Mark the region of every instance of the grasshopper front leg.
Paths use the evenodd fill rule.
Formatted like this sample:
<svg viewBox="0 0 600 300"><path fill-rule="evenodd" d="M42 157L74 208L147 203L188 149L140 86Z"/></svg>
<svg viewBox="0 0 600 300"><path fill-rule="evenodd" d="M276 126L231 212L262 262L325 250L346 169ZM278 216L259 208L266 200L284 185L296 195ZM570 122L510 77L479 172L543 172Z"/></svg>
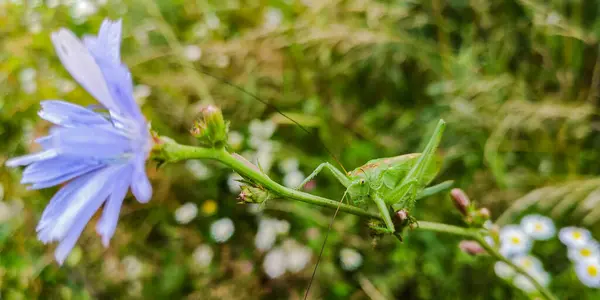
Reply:
<svg viewBox="0 0 600 300"><path fill-rule="evenodd" d="M295 189L299 190L302 189L306 183L307 183L311 180L325 168L326 168L332 172L332 173L339 182L346 187L350 186L351 182L345 174L336 168L332 165L330 163L326 162L327 163L322 163Z"/></svg>
<svg viewBox="0 0 600 300"><path fill-rule="evenodd" d="M388 206L382 198L376 193L372 195L372 199L376 205L385 224L390 233L394 233L395 231L395 226L393 222L390 214L390 210Z"/></svg>

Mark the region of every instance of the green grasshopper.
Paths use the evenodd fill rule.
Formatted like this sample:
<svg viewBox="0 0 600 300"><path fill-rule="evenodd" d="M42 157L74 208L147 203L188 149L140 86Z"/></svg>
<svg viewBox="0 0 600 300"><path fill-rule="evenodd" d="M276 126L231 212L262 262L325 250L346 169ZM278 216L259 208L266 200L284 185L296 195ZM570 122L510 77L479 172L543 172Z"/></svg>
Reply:
<svg viewBox="0 0 600 300"><path fill-rule="evenodd" d="M345 195L347 194L354 205L367 208L369 201L375 204L385 224L386 228L374 228L385 233L394 233L396 229L390 213L401 210L409 213L416 203L417 197L434 178L439 169L439 160L435 159L435 152L440 142L446 123L440 119L435 130L422 153L407 154L393 157L374 159L346 174L327 162L319 165L296 189L300 189L324 169L328 169L346 189Z"/></svg>

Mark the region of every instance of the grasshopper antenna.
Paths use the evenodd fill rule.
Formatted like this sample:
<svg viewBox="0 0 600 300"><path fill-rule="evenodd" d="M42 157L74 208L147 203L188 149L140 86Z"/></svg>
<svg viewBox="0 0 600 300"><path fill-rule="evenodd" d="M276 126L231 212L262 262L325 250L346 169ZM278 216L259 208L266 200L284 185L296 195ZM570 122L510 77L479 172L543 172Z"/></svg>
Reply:
<svg viewBox="0 0 600 300"><path fill-rule="evenodd" d="M198 68L196 70L225 84L236 89L246 95L260 102L265 105L274 110L293 123L303 130L307 134L311 135L311 133L308 129L292 118L287 115L276 106L267 101L262 99L256 95L246 90L224 78L220 77ZM337 157L322 143L321 144L326 151L342 169L346 173L348 173Z"/></svg>

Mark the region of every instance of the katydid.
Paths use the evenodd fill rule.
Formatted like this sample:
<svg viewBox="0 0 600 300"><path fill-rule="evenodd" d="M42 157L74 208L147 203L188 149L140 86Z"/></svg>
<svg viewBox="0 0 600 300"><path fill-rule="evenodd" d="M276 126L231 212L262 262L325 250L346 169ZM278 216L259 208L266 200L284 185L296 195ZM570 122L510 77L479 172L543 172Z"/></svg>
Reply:
<svg viewBox="0 0 600 300"><path fill-rule="evenodd" d="M346 193L354 205L366 207L370 201L376 206L387 228L381 230L388 233L392 233L396 231L390 212L404 209L407 213L413 208L418 195L434 178L438 169L438 162L435 158L435 152L440 142L446 123L440 119L434 132L422 153L407 154L393 157L375 159L345 174L327 162L319 165L296 189L301 188L324 169L328 169L334 176L346 189Z"/></svg>

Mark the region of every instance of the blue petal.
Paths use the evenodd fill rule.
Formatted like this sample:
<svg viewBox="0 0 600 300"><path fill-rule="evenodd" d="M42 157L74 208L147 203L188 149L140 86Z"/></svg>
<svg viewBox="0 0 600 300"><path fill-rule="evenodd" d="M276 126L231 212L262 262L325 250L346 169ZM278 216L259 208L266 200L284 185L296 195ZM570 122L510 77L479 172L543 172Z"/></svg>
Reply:
<svg viewBox="0 0 600 300"><path fill-rule="evenodd" d="M140 110L133 97L133 88L131 75L129 71L120 61L121 25L121 20L113 22L107 19L103 23L99 32L98 37L88 37L84 38L84 42L103 74L106 83L111 96L117 106L108 107L111 112L115 113L135 119L141 125L145 122Z"/></svg>
<svg viewBox="0 0 600 300"><path fill-rule="evenodd" d="M99 164L94 166L86 166L78 170L69 173L65 173L59 176L43 181L36 182L29 186L27 190L37 190L46 188L58 185L78 177L97 170L106 166L106 165Z"/></svg>
<svg viewBox="0 0 600 300"><path fill-rule="evenodd" d="M118 106L112 97L105 81L105 76L98 65L95 59L89 52L89 51L77 37L69 30L62 28L57 31L52 33L51 38L53 44L56 52L60 60L65 68L79 84L83 87L95 98L106 107L110 110L118 110Z"/></svg>
<svg viewBox="0 0 600 300"><path fill-rule="evenodd" d="M49 100L41 102L42 109L38 113L39 116L44 119L57 125L68 127L80 126L103 125L109 126L110 122L100 114L78 105L62 101L54 100Z"/></svg>
<svg viewBox="0 0 600 300"><path fill-rule="evenodd" d="M35 162L39 162L51 159L56 157L59 155L58 151L53 149L31 154L22 156L10 159L5 162L6 166L11 167L23 166L31 164Z"/></svg>
<svg viewBox="0 0 600 300"><path fill-rule="evenodd" d="M118 158L125 154L131 150L131 141L114 128L93 127L87 128L83 127L71 128L66 128L58 127L52 129L51 133L53 146L59 149L61 154L72 157L82 157L100 160L105 159L113 159Z"/></svg>
<svg viewBox="0 0 600 300"><path fill-rule="evenodd" d="M121 31L122 24L121 20L115 21L110 21L109 19L105 19L101 26L97 37L86 37L83 42L93 55L105 55L114 63L120 63L120 57Z"/></svg>
<svg viewBox="0 0 600 300"><path fill-rule="evenodd" d="M111 166L97 171L84 176L85 182L83 183L77 182L78 187L71 193L62 199L61 207L57 205L52 215L47 215L46 221L44 217L40 223L44 222L47 225L40 229L38 236L43 242L61 240L65 238L71 228L80 218L80 214L85 211L86 207L90 207L90 205L98 205L98 207L106 200L110 193L110 188L112 185L114 177L123 166ZM53 203L51 202L47 209L51 209ZM47 222L50 218L53 222Z"/></svg>
<svg viewBox="0 0 600 300"><path fill-rule="evenodd" d="M58 156L51 159L31 164L24 170L21 182L23 184L27 184L32 183L40 188L40 186L48 187L56 185L64 182L78 176L94 170L102 166L101 164L92 162L90 163L80 160L75 160Z"/></svg>
<svg viewBox="0 0 600 300"><path fill-rule="evenodd" d="M114 234L117 225L122 204L129 188L132 170L131 166L126 166L117 174L115 176L114 184L112 188L112 192L104 207L101 219L99 221L96 228L97 232L102 236L102 242L105 247L108 247L110 240Z"/></svg>
<svg viewBox="0 0 600 300"><path fill-rule="evenodd" d="M147 176L145 169L145 163L142 156L136 159L133 175L131 188L133 194L139 203L147 203L152 197L152 187Z"/></svg>
<svg viewBox="0 0 600 300"><path fill-rule="evenodd" d="M60 242L58 246L55 251L55 258L60 265L62 265L64 261L68 256L81 234L87 224L95 213L100 207L106 198L101 198L101 196L97 196L92 201L88 201L83 209L77 214L77 218L73 224L64 238Z"/></svg>
<svg viewBox="0 0 600 300"><path fill-rule="evenodd" d="M38 237L43 243L47 243L51 241L49 233L52 226L55 221L56 217L60 215L68 206L72 199L72 195L78 190L96 174L91 173L82 176L69 183L58 191L49 202L44 211L36 228L36 232L38 232Z"/></svg>
<svg viewBox="0 0 600 300"><path fill-rule="evenodd" d="M139 107L133 97L133 85L131 75L128 69L123 64L117 64L106 61L105 57L95 57L105 77L106 82L111 95L119 107L119 111L115 111L120 114L136 121L138 126L145 126L145 121Z"/></svg>

